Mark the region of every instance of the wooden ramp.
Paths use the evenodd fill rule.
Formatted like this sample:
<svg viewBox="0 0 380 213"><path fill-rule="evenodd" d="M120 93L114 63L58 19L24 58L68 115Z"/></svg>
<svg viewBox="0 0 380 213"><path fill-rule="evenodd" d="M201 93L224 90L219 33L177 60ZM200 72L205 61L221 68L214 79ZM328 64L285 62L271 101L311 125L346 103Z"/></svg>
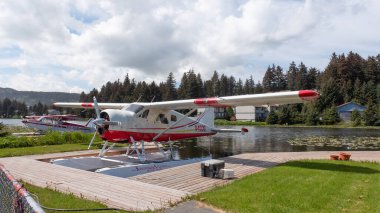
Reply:
<svg viewBox="0 0 380 213"><path fill-rule="evenodd" d="M219 185L226 184L234 180L224 180L201 177L200 172L200 163L196 163L154 172L129 178L121 178L50 164L35 159L54 158L61 156L74 156L80 154L89 154L93 151L83 152L61 153L44 155L4 158L0 158L0 163L5 165L6 169L10 171L17 179L21 179L34 185L56 189L62 192L70 193L90 199L99 201L109 206L134 211L141 211L151 209L158 209L166 207L171 203L179 202L184 197L207 190ZM331 154L336 154L340 152L326 152L299 152L277 153L247 153L223 158L226 163L226 168L234 169L236 179L254 173L290 160L309 159L328 159ZM363 151L359 152L350 152L353 160L380 162L380 151L367 152Z"/></svg>
<svg viewBox="0 0 380 213"><path fill-rule="evenodd" d="M178 190L167 188L138 181L95 173L56 165L22 157L14 157L12 158L1 158L0 161L11 174L17 178L37 186L44 187L48 187L66 193L70 193L103 203L110 207L114 207L124 209L136 211L141 211L151 209L158 209L166 207L171 203L175 203L181 201L182 197L186 197L187 193Z"/></svg>
<svg viewBox="0 0 380 213"><path fill-rule="evenodd" d="M167 169L147 174L131 177L130 179L161 186L168 188L179 190L190 193L197 193L211 189L217 186L224 185L234 180L229 180L213 179L201 176L200 173L201 172L199 163L193 164ZM331 152L323 151L321 152L292 152L270 153L248 153L222 158L225 162L225 168L233 169L235 174L236 179L261 171L265 169L291 160L310 159L329 159L331 154L337 154L340 152ZM380 151L368 152L350 152L353 160L368 161L376 161L380 163Z"/></svg>

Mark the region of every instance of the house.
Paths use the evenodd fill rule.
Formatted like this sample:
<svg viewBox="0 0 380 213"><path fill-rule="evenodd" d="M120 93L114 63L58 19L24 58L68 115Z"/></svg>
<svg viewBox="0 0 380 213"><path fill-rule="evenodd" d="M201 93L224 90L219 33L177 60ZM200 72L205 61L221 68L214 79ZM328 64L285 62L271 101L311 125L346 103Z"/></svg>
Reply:
<svg viewBox="0 0 380 213"><path fill-rule="evenodd" d="M214 109L214 113L215 119L222 119L226 118L227 114L226 108L222 107L215 107ZM198 115L203 113L205 110L205 108L199 108L197 111L197 113Z"/></svg>
<svg viewBox="0 0 380 213"><path fill-rule="evenodd" d="M344 121L350 121L351 119L351 115L354 110L356 110L360 112L362 114L366 109L366 107L362 105L360 105L354 102L350 102L337 106L337 111L339 115L340 118Z"/></svg>
<svg viewBox="0 0 380 213"><path fill-rule="evenodd" d="M255 121L265 121L270 111L279 109L278 108L278 106L237 106L235 109L236 116L236 120Z"/></svg>

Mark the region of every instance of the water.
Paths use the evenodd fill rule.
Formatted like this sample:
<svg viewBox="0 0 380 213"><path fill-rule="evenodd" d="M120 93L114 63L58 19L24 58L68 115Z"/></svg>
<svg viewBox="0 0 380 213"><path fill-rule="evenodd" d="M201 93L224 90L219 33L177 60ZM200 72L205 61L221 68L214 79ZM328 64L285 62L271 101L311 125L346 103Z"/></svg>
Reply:
<svg viewBox="0 0 380 213"><path fill-rule="evenodd" d="M192 156L198 157L207 155L210 146L210 153L216 158L244 153L261 152L286 152L309 151L339 151L350 150L350 147L344 146L339 147L325 146L292 146L288 141L295 138L312 137L329 137L339 139L345 139L365 137L371 137L380 138L380 131L377 129L363 129L341 128L318 128L312 127L308 128L296 127L283 128L273 127L248 127L249 132L244 135L233 133L218 133L216 136L185 140L176 144L180 147L178 151L179 158L184 158ZM231 128L239 129L242 128L238 126L226 127ZM359 149L362 150L380 150L380 148L372 149Z"/></svg>
<svg viewBox="0 0 380 213"><path fill-rule="evenodd" d="M174 156L177 159L183 159L199 157L204 157L211 153L215 158L250 152L285 152L308 151L325 151L323 150L338 151L347 150L350 148L346 146L337 147L325 146L292 146L288 141L296 138L313 137L313 136L318 137L322 136L331 137L339 139L343 138L347 139L365 137L371 137L380 138L380 133L379 129L341 128L319 128L311 127L307 128L297 127L282 128L274 127L247 127L249 132L244 135L237 133L218 133L217 135L210 137L205 137L193 139L183 140L174 144L175 149ZM7 125L17 125L22 126L21 119L0 119L0 121ZM242 126L231 126L222 128L231 128L240 129ZM363 150L380 150L380 148L374 149L360 149Z"/></svg>
<svg viewBox="0 0 380 213"><path fill-rule="evenodd" d="M15 126L23 126L22 119L0 119L0 123L2 123L6 125Z"/></svg>

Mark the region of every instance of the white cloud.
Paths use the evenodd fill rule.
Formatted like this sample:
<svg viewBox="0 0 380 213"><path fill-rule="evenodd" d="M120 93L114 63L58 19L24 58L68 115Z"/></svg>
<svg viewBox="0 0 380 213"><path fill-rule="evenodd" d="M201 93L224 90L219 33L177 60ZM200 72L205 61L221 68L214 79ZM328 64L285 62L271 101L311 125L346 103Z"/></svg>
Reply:
<svg viewBox="0 0 380 213"><path fill-rule="evenodd" d="M155 81L165 80L169 72L175 73L179 82L183 72L191 68L201 73L204 79L209 78L214 70L244 78L253 75L256 81L261 80L267 66L273 63L281 65L285 70L292 60L322 69L326 66L332 52L342 53L352 50L364 56L378 54L380 30L376 27L380 19L379 2L374 0L330 1L261 1L221 1L217 0L203 1L154 1L97 1L84 0L76 1L66 0L57 2L35 1L15 1L5 0L0 3L0 48L18 47L19 53L11 58L0 54L0 85L21 89L52 91L88 91L94 87L98 88L106 82L124 78L127 73L138 80ZM19 83L15 80L5 81L3 77L11 77L23 83ZM28 82L35 82L35 86Z"/></svg>

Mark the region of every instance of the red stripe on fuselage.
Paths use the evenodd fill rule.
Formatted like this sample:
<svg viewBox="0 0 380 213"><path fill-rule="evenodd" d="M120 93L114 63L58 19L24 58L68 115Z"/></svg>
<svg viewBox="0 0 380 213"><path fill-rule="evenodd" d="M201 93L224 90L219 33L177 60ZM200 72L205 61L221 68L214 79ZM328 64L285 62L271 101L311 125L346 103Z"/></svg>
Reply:
<svg viewBox="0 0 380 213"><path fill-rule="evenodd" d="M130 141L130 137L133 137L135 141L152 141L152 139L159 133L151 133L135 132L125 131L111 130L107 130L103 135L101 135L102 139L112 142L123 142ZM217 134L213 132L204 132L202 133L165 133L160 136L160 137L155 140L158 142L162 141L177 140L190 138L194 138L203 136L207 136Z"/></svg>

